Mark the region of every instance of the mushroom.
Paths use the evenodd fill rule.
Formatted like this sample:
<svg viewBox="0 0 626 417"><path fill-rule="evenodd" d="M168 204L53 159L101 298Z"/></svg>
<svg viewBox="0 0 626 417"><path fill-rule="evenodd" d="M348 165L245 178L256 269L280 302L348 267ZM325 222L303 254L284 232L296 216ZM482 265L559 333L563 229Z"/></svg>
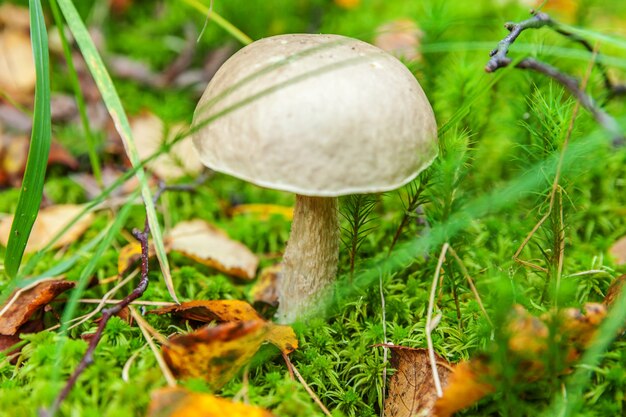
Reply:
<svg viewBox="0 0 626 417"><path fill-rule="evenodd" d="M265 38L244 47L223 64L207 87L193 116L194 143L204 164L214 170L231 175L261 186L295 193L296 197L292 229L284 256L282 273L278 284L279 304L277 320L288 323L304 317L306 312L317 303L336 278L339 244L338 196L359 193L374 193L395 189L411 181L434 160L438 152L436 123L431 106L415 77L400 61L378 48L358 40L336 35L291 34Z"/></svg>

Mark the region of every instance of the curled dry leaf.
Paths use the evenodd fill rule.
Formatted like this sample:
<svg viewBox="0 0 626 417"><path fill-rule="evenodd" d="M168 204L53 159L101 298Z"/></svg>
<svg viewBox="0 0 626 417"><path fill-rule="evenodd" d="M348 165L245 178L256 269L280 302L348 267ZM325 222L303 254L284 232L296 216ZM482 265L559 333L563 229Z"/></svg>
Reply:
<svg viewBox="0 0 626 417"><path fill-rule="evenodd" d="M212 225L199 219L178 223L166 236L166 246L171 250L179 251L184 255L201 263L207 265L225 273L244 279L250 279L254 278L258 264L258 258L242 243L230 239L226 233Z"/></svg>
<svg viewBox="0 0 626 417"><path fill-rule="evenodd" d="M0 90L5 92L13 99L21 103L30 103L32 99L32 94L34 90L36 79L34 63L29 35L20 30L16 30L6 26L4 29L0 29Z"/></svg>
<svg viewBox="0 0 626 417"><path fill-rule="evenodd" d="M432 410L437 399L437 395L427 349L418 349L393 345L377 345L388 347L391 351L391 365L397 370L390 379L388 393L385 402L385 417L395 417L432 416ZM447 385L448 377L451 371L451 366L447 360L435 354L438 374L443 388Z"/></svg>
<svg viewBox="0 0 626 417"><path fill-rule="evenodd" d="M421 55L419 50L423 33L419 28L415 22L409 19L399 19L383 25L378 28L374 43L378 47L399 58L401 57L410 60L421 60Z"/></svg>
<svg viewBox="0 0 626 417"><path fill-rule="evenodd" d="M175 375L181 378L199 377L205 379L213 388L217 389L230 380L252 357L263 343L268 342L274 344L285 354L289 354L298 347L298 342L292 327L266 322L247 302L235 300L210 300L189 302L179 305L154 310L150 313L159 314L172 313L194 321L207 322L216 321L222 323L214 327L205 327L188 334L171 337L163 348L163 355L168 365Z"/></svg>
<svg viewBox="0 0 626 417"><path fill-rule="evenodd" d="M616 265L622 265L626 264L626 236L623 236L614 243L609 250L610 255L614 258Z"/></svg>
<svg viewBox="0 0 626 417"><path fill-rule="evenodd" d="M74 282L58 279L41 282L30 289L24 290L20 289L15 291L0 308L0 334L5 335L15 335L20 327L26 323L38 309L48 304L61 293L76 286Z"/></svg>
<svg viewBox="0 0 626 417"><path fill-rule="evenodd" d="M163 153L155 159L147 164L148 169L163 180L173 180L188 175L196 175L201 172L203 166L194 147L190 136L186 136L173 145L168 153ZM167 129L162 120L152 113L146 113L131 120L131 127L140 158L145 159L158 151L164 142L168 143L174 140L176 136L185 130L185 125L177 125Z"/></svg>
<svg viewBox="0 0 626 417"><path fill-rule="evenodd" d="M37 333L41 331L45 328L43 320L39 319L33 319L35 320L30 320L21 326L17 330L14 335L0 335L0 351L6 355L11 355L20 352L23 346L12 349L11 348L15 345L21 341L20 335L24 334ZM14 361L10 362L14 364Z"/></svg>
<svg viewBox="0 0 626 417"><path fill-rule="evenodd" d="M265 268L262 270L258 279L251 291L251 295L253 302L260 302L274 306L278 306L278 299L277 284L282 268L282 264L277 264Z"/></svg>
<svg viewBox="0 0 626 417"><path fill-rule="evenodd" d="M274 416L270 412L260 408L244 404L238 403L211 395L191 392L182 388L174 387L165 387L151 393L151 402L148 409L147 417L221 417L225 416L232 417L270 417Z"/></svg>
<svg viewBox="0 0 626 417"><path fill-rule="evenodd" d="M57 205L45 208L40 211L32 229L25 252L30 253L43 249L51 241L53 237L71 223L74 219L84 208L82 205ZM51 247L56 248L69 244L79 238L89 227L93 221L94 217L93 213L87 213L79 220L71 224L68 229ZM6 246L8 242L13 216L8 216L0 220L0 244Z"/></svg>

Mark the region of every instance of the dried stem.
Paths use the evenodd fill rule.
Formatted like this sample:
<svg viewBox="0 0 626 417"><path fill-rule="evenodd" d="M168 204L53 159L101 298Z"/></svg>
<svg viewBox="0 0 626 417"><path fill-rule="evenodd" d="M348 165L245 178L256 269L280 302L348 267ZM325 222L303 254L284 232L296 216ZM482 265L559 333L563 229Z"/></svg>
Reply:
<svg viewBox="0 0 626 417"><path fill-rule="evenodd" d="M148 239L150 231L148 221L146 220L143 232L137 230L133 230L133 234L140 243L142 248L141 263L141 276L137 287L127 296L117 304L102 311L102 317L97 329L90 341L88 348L80 362L49 409L43 409L38 413L42 417L51 417L55 415L64 399L68 396L80 376L94 361L93 356L95 350L103 335L104 330L109 320L136 299L142 296L147 288L149 281L148 277L149 267L149 250Z"/></svg>
<svg viewBox="0 0 626 417"><path fill-rule="evenodd" d="M440 379L437 368L437 363L431 334L434 329L435 325L433 325L433 312L434 308L437 284L442 266L445 259L446 253L449 248L449 244L446 242L443 246L439 257L435 273L432 282L426 321L426 336L429 356L434 383L438 397L442 397L443 395Z"/></svg>
<svg viewBox="0 0 626 417"><path fill-rule="evenodd" d="M623 145L625 140L624 135L619 125L614 118L597 105L594 99L585 92L577 79L548 64L532 58L524 58L515 64L516 68L531 70L546 75L562 85L575 97L582 106L590 112L598 124L611 134L614 146ZM533 11L531 18L518 23L507 22L504 27L511 33L499 42L497 48L490 52L490 58L485 67L485 71L490 73L510 65L514 61L507 56L509 49L522 32L527 29L536 29L548 27L571 40L582 45L589 51L594 51L589 43L578 35L573 33L545 13ZM612 82L604 66L599 65L609 97L626 94L626 86L616 84Z"/></svg>

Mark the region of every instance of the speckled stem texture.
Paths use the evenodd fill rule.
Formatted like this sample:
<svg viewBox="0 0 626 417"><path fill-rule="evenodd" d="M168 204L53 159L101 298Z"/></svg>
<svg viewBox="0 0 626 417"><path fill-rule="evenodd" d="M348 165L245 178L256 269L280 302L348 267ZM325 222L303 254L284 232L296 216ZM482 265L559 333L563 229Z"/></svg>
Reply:
<svg viewBox="0 0 626 417"><path fill-rule="evenodd" d="M312 197L297 195L291 232L283 262L283 268L278 288L279 298L279 306L277 314L278 321L282 323L291 323L304 317L307 311L318 303L324 292L336 277L339 245L339 224L337 208L337 197Z"/></svg>

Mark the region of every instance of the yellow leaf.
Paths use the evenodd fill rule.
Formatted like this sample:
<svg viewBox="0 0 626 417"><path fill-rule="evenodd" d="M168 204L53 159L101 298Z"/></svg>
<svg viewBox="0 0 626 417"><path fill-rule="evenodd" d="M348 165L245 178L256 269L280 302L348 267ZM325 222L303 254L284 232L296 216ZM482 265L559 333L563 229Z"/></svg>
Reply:
<svg viewBox="0 0 626 417"><path fill-rule="evenodd" d="M283 217L288 220L292 220L294 211L293 207L267 204L242 204L235 206L229 211L230 215L252 214L258 216L259 219L263 220L267 220L273 215L278 215Z"/></svg>
<svg viewBox="0 0 626 417"><path fill-rule="evenodd" d="M252 357L264 341L267 332L265 322L260 320L256 320L225 323L214 327L205 327L188 334L171 337L166 345L162 346L163 356L174 375L180 378L201 378L207 381L213 389L218 389L231 379Z"/></svg>
<svg viewBox="0 0 626 417"><path fill-rule="evenodd" d="M226 233L212 225L199 219L179 223L168 233L166 243L171 250L175 250L192 259L228 274L245 279L250 279L254 278L258 264L258 258L242 243L230 239Z"/></svg>
<svg viewBox="0 0 626 417"><path fill-rule="evenodd" d="M84 207L80 205L58 205L45 208L40 211L32 229L25 252L30 253L40 250L48 244L54 236L64 228L82 211ZM72 224L69 228L51 247L56 248L64 246L71 243L80 237L89 227L93 221L94 217L93 213L87 213L79 220ZM8 216L0 220L0 244L6 246L8 242L13 216Z"/></svg>
<svg viewBox="0 0 626 417"><path fill-rule="evenodd" d="M207 323L214 321L221 322L229 322L246 321L263 320L262 318L250 304L244 301L238 300L199 300L187 302L177 305L159 308L151 311L148 313L160 315L170 313L177 315L186 319Z"/></svg>
<svg viewBox="0 0 626 417"><path fill-rule="evenodd" d="M360 4L360 0L335 0L335 4L342 8L347 9L353 9L359 6Z"/></svg>
<svg viewBox="0 0 626 417"><path fill-rule="evenodd" d="M254 406L238 403L211 395L191 392L181 388L175 387L168 387L154 391L151 395L151 402L147 413L147 417L259 417L270 417L274 416L270 412Z"/></svg>
<svg viewBox="0 0 626 417"><path fill-rule="evenodd" d="M281 350L284 354L288 354L294 351L298 346L298 341L294 331L290 326L283 325L279 325L272 323L267 323L267 333L265 337L266 341L271 343Z"/></svg>

